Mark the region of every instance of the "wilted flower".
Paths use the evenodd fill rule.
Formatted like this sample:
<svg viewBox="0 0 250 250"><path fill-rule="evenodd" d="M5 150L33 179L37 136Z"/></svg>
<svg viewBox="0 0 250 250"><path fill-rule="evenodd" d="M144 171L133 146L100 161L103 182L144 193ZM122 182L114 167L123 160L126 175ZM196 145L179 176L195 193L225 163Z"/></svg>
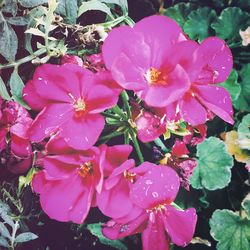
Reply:
<svg viewBox="0 0 250 250"><path fill-rule="evenodd" d="M62 56L60 61L61 65L66 64L73 64L77 65L81 67L83 67L83 62L81 58L75 55L69 55L65 54L67 55Z"/></svg>

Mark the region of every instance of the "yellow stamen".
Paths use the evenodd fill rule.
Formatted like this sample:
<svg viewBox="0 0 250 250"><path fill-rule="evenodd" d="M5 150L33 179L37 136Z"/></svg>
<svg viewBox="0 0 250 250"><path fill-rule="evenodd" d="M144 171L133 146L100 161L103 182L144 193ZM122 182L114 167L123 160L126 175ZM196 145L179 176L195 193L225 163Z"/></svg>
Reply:
<svg viewBox="0 0 250 250"><path fill-rule="evenodd" d="M155 83L159 82L159 81L161 77L162 73L155 68L152 67L146 72L145 77L148 83L152 84Z"/></svg>
<svg viewBox="0 0 250 250"><path fill-rule="evenodd" d="M81 164L79 169L78 172L79 175L84 178L88 175L92 175L93 173L93 166L91 162L90 161L88 162L83 163L85 164Z"/></svg>
<svg viewBox="0 0 250 250"><path fill-rule="evenodd" d="M134 173L132 173L127 170L125 170L123 174L126 179L132 183L134 183L136 179L136 174Z"/></svg>

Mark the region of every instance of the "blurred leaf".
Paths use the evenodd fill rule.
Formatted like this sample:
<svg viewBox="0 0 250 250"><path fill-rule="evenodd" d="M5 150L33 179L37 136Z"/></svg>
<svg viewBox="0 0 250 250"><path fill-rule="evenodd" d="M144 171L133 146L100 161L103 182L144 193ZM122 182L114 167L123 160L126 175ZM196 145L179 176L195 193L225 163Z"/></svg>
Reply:
<svg viewBox="0 0 250 250"><path fill-rule="evenodd" d="M7 223L9 225L13 228L15 227L15 225L12 219L6 212L3 212L2 211L1 216L5 223Z"/></svg>
<svg viewBox="0 0 250 250"><path fill-rule="evenodd" d="M8 242L4 237L0 236L0 246L2 246L8 248L9 246Z"/></svg>
<svg viewBox="0 0 250 250"><path fill-rule="evenodd" d="M23 7L30 8L36 7L36 6L48 3L48 0L18 0L18 1Z"/></svg>
<svg viewBox="0 0 250 250"><path fill-rule="evenodd" d="M91 0L87 2L83 2L82 4L79 8L78 12L78 16L79 16L88 11L92 10L96 10L101 11L105 13L112 19L114 19L114 18L111 12L109 7L105 4L97 0Z"/></svg>
<svg viewBox="0 0 250 250"><path fill-rule="evenodd" d="M17 26L23 26L28 24L28 21L26 17L19 16L17 17L11 17L7 18L6 16L6 21L11 24Z"/></svg>
<svg viewBox="0 0 250 250"><path fill-rule="evenodd" d="M1 11L4 13L10 13L13 15L11 16L16 16L18 8L17 3L17 1L15 0L8 0L4 2L6 3L5 4L1 9Z"/></svg>
<svg viewBox="0 0 250 250"><path fill-rule="evenodd" d="M30 185L30 184L35 173L39 172L38 171L36 168L32 167L29 171L26 176L19 176L18 190L21 191L22 188L27 186Z"/></svg>
<svg viewBox="0 0 250 250"><path fill-rule="evenodd" d="M75 24L76 22L78 11L78 9L77 0L70 0L72 1L64 0L59 0L58 3L58 5L56 11L59 14L65 17L64 20L67 23L71 24Z"/></svg>
<svg viewBox="0 0 250 250"><path fill-rule="evenodd" d="M121 9L124 15L128 13L128 5L127 0L100 0L101 2L109 4L115 4L121 7Z"/></svg>
<svg viewBox="0 0 250 250"><path fill-rule="evenodd" d="M175 20L179 25L183 27L184 23L186 22L191 11L196 9L195 5L188 3L178 3L173 6L166 9L163 14Z"/></svg>
<svg viewBox="0 0 250 250"><path fill-rule="evenodd" d="M9 208L8 204L5 203L0 200L0 213L1 215L4 211L6 213L10 211L10 206Z"/></svg>
<svg viewBox="0 0 250 250"><path fill-rule="evenodd" d="M9 94L5 85L1 77L0 78L0 95L3 99L8 100L12 99L11 98L9 95Z"/></svg>
<svg viewBox="0 0 250 250"><path fill-rule="evenodd" d="M6 238L9 238L10 240L11 236L6 226L1 222L0 223L0 235Z"/></svg>
<svg viewBox="0 0 250 250"><path fill-rule="evenodd" d="M220 84L218 84L226 89L227 89L230 94L233 103L233 105L235 101L236 101L239 96L241 91L241 87L239 83L237 82L238 78L238 74L236 70L234 69L233 69L230 74L230 75L226 81Z"/></svg>
<svg viewBox="0 0 250 250"><path fill-rule="evenodd" d="M242 207L244 208L248 215L249 220L250 218L250 193L249 193L242 202Z"/></svg>
<svg viewBox="0 0 250 250"><path fill-rule="evenodd" d="M0 22L0 54L1 54L9 61L13 61L15 60L16 52L17 54L18 40L16 34L12 27L6 22L2 22L1 24Z"/></svg>
<svg viewBox="0 0 250 250"><path fill-rule="evenodd" d="M35 234L30 232L24 232L26 233L22 233L17 236L15 240L15 243L19 243L26 242L37 239L39 237Z"/></svg>
<svg viewBox="0 0 250 250"><path fill-rule="evenodd" d="M238 132L238 141L241 148L244 149L250 150L250 114L244 116L240 124L239 123Z"/></svg>
<svg viewBox="0 0 250 250"><path fill-rule="evenodd" d="M243 111L250 111L250 97L249 99L250 93L250 86L249 82L250 76L250 63L246 64L245 64L241 70L239 76L240 74L241 79L240 83L241 87L241 91L240 95L236 101L235 103L235 107L240 110Z"/></svg>
<svg viewBox="0 0 250 250"><path fill-rule="evenodd" d="M232 46L238 42L241 42L241 38L239 34L239 30L244 30L249 26L250 22L250 16L247 12L243 12L240 8L236 7L231 7L223 10L220 15L219 18L212 23L211 26L215 31L217 36L218 36L223 39L226 40L230 47L231 46Z"/></svg>
<svg viewBox="0 0 250 250"><path fill-rule="evenodd" d="M193 174L190 179L190 182L193 188L200 189L204 187L209 190L214 190L223 188L227 186L230 181L231 177L231 172L230 170L233 165L233 160L232 156L228 154L225 143L219 139L215 137L211 137L200 143L197 147L197 155L198 159L197 162L197 166L194 170Z"/></svg>
<svg viewBox="0 0 250 250"><path fill-rule="evenodd" d="M207 7L203 7L198 9L191 12L188 16L188 20L185 22L184 27L184 32L192 39L196 40L201 41L205 38L214 34L214 31L211 29L210 24L215 21L217 17L216 12L212 9Z"/></svg>
<svg viewBox="0 0 250 250"><path fill-rule="evenodd" d="M101 223L96 223L94 224L89 224L87 227L87 228L91 233L92 234L98 238L102 244L107 245L120 250L128 250L127 246L120 240L111 240L103 236L101 229Z"/></svg>
<svg viewBox="0 0 250 250"><path fill-rule="evenodd" d="M250 243L250 221L245 218L241 218L238 214L233 212L229 210L223 209L225 210L217 210L213 213L212 217L209 222L211 229L211 234L214 239L218 241L217 248L219 250L245 250L249 249Z"/></svg>

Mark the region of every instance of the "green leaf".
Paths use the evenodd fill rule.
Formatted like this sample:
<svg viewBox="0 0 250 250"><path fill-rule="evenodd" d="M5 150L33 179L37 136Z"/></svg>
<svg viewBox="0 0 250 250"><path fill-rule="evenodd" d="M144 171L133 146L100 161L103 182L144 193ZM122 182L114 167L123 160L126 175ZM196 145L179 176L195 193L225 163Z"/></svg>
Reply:
<svg viewBox="0 0 250 250"><path fill-rule="evenodd" d="M0 235L6 238L9 238L10 240L11 236L6 226L1 222L0 223Z"/></svg>
<svg viewBox="0 0 250 250"><path fill-rule="evenodd" d="M245 116L244 116L240 124L239 123L238 132L238 141L240 148L250 150L250 114L249 114Z"/></svg>
<svg viewBox="0 0 250 250"><path fill-rule="evenodd" d="M105 13L112 19L114 19L114 18L111 12L109 7L105 4L97 0L91 0L87 2L83 2L82 4L79 8L78 12L78 16L79 16L88 11L92 10L96 10L101 11Z"/></svg>
<svg viewBox="0 0 250 250"><path fill-rule="evenodd" d="M9 85L10 83L10 87L12 95L14 95L11 97L21 105L27 109L30 109L28 105L23 101L22 97L22 93L24 86L24 84L16 69L15 69L11 75Z"/></svg>
<svg viewBox="0 0 250 250"><path fill-rule="evenodd" d="M101 2L109 4L115 4L121 7L121 9L124 15L128 13L128 5L127 0L101 0Z"/></svg>
<svg viewBox="0 0 250 250"><path fill-rule="evenodd" d="M44 33L37 28L30 28L26 30L25 33L29 33L33 35L44 37L45 37L45 33Z"/></svg>
<svg viewBox="0 0 250 250"><path fill-rule="evenodd" d="M15 60L16 52L17 54L18 40L16 34L12 27L6 22L2 22L1 24L0 22L0 54L4 57L9 61L13 61Z"/></svg>
<svg viewBox="0 0 250 250"><path fill-rule="evenodd" d="M209 36L214 35L214 31L211 29L210 24L215 21L217 17L216 12L212 9L207 7L203 7L193 11L188 15L188 20L185 22L184 27L184 32L192 39L198 40L199 42L208 37Z"/></svg>
<svg viewBox="0 0 250 250"><path fill-rule="evenodd" d="M241 87L241 91L240 95L236 101L235 103L235 107L240 110L243 111L250 111L250 97L249 99L250 93L250 86L249 82L250 76L250 63L244 65L239 75L240 75L241 79L240 83Z"/></svg>
<svg viewBox="0 0 250 250"><path fill-rule="evenodd" d="M250 218L250 192L244 199L242 202L242 207L244 208L248 215L249 220Z"/></svg>
<svg viewBox="0 0 250 250"><path fill-rule="evenodd" d="M234 104L236 100L237 100L239 96L241 91L241 87L239 83L237 82L238 78L238 74L236 70L234 69L233 69L230 74L230 75L226 81L220 84L218 84L226 89L227 89L230 94L233 104Z"/></svg>
<svg viewBox="0 0 250 250"><path fill-rule="evenodd" d="M87 227L87 228L91 233L92 234L98 238L102 244L107 245L120 250L128 250L127 246L120 240L111 240L103 236L102 232L101 231L101 223L97 223L93 224L89 224Z"/></svg>
<svg viewBox="0 0 250 250"><path fill-rule="evenodd" d="M228 154L225 143L219 139L215 137L211 137L200 143L197 147L197 154L198 158L197 165L190 180L191 186L197 189L205 188L209 190L214 190L223 188L227 186L230 181L231 177L231 172L230 170L233 165L233 157Z"/></svg>
<svg viewBox="0 0 250 250"><path fill-rule="evenodd" d="M22 80L17 71L18 70L14 70L12 74L11 73L10 82L10 87L12 95L18 97L22 98L22 92L24 85L23 81Z"/></svg>
<svg viewBox="0 0 250 250"><path fill-rule="evenodd" d="M22 188L27 186L30 185L30 184L35 173L37 173L38 170L36 168L32 167L29 171L26 176L19 176L18 183L18 189L21 193Z"/></svg>
<svg viewBox="0 0 250 250"><path fill-rule="evenodd" d="M8 100L12 99L11 98L8 93L7 89L1 77L0 78L0 95L3 99Z"/></svg>
<svg viewBox="0 0 250 250"><path fill-rule="evenodd" d="M211 229L211 234L214 239L218 241L217 248L219 250L248 250L250 245L250 221L246 218L241 218L238 214L226 209L222 210L217 210L213 213L212 217L209 222Z"/></svg>
<svg viewBox="0 0 250 250"><path fill-rule="evenodd" d="M13 15L11 16L16 16L18 8L17 3L17 1L15 0L7 0L6 2L5 0L5 5L1 8L2 12L6 13L10 13Z"/></svg>
<svg viewBox="0 0 250 250"><path fill-rule="evenodd" d="M239 42L241 43L241 38L239 34L239 30L244 30L249 26L250 22L250 16L247 12L243 12L240 8L236 7L231 7L223 10L220 15L219 18L212 23L211 26L215 31L217 36L227 41L230 47Z"/></svg>
<svg viewBox="0 0 250 250"><path fill-rule="evenodd" d="M15 243L21 243L26 242L37 239L39 237L35 234L30 232L24 232L26 233L22 233L17 236L15 240Z"/></svg>
<svg viewBox="0 0 250 250"><path fill-rule="evenodd" d="M30 8L36 7L36 6L48 3L48 0L18 0L18 1L23 7Z"/></svg>
<svg viewBox="0 0 250 250"><path fill-rule="evenodd" d="M175 20L179 25L183 27L184 23L186 22L191 11L196 9L195 5L188 3L180 3L176 4L172 7L166 9L163 13L164 15L169 17Z"/></svg>
<svg viewBox="0 0 250 250"><path fill-rule="evenodd" d="M6 21L11 24L17 26L24 26L28 24L28 21L26 17L19 16L17 17L12 17L6 18Z"/></svg>
<svg viewBox="0 0 250 250"><path fill-rule="evenodd" d="M4 237L0 236L0 246L8 248L9 246L8 242Z"/></svg>
<svg viewBox="0 0 250 250"><path fill-rule="evenodd" d="M1 217L4 221L6 223L12 227L13 229L15 226L15 225L12 219L6 212L2 212L1 215Z"/></svg>
<svg viewBox="0 0 250 250"><path fill-rule="evenodd" d="M75 24L76 22L77 17L78 13L77 14L78 10L77 0L70 0L72 1L64 0L59 0L58 3L58 5L56 11L59 14L65 17L64 20L67 23L71 24Z"/></svg>

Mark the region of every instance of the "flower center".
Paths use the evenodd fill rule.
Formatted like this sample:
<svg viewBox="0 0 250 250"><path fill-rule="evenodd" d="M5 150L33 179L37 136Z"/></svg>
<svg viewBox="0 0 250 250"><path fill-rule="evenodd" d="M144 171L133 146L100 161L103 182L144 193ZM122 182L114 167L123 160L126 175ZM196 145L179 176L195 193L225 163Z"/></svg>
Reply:
<svg viewBox="0 0 250 250"><path fill-rule="evenodd" d="M79 99L75 101L74 106L75 111L78 112L82 112L86 110L86 105L83 99L81 98L79 98Z"/></svg>
<svg viewBox="0 0 250 250"><path fill-rule="evenodd" d="M93 175L93 171L94 172L92 163L89 161L87 162L86 162L83 164L81 164L79 169L78 172L79 175L84 178L88 175Z"/></svg>
<svg viewBox="0 0 250 250"><path fill-rule="evenodd" d="M152 67L146 72L145 77L148 83L153 84L158 82L162 74L162 73L155 68Z"/></svg>
<svg viewBox="0 0 250 250"><path fill-rule="evenodd" d="M136 174L134 173L132 173L127 170L126 169L123 173L123 174L125 178L126 179L132 183L134 183L136 179Z"/></svg>
<svg viewBox="0 0 250 250"><path fill-rule="evenodd" d="M150 209L147 209L146 211L147 213L156 212L164 211L166 208L166 204L160 204Z"/></svg>

